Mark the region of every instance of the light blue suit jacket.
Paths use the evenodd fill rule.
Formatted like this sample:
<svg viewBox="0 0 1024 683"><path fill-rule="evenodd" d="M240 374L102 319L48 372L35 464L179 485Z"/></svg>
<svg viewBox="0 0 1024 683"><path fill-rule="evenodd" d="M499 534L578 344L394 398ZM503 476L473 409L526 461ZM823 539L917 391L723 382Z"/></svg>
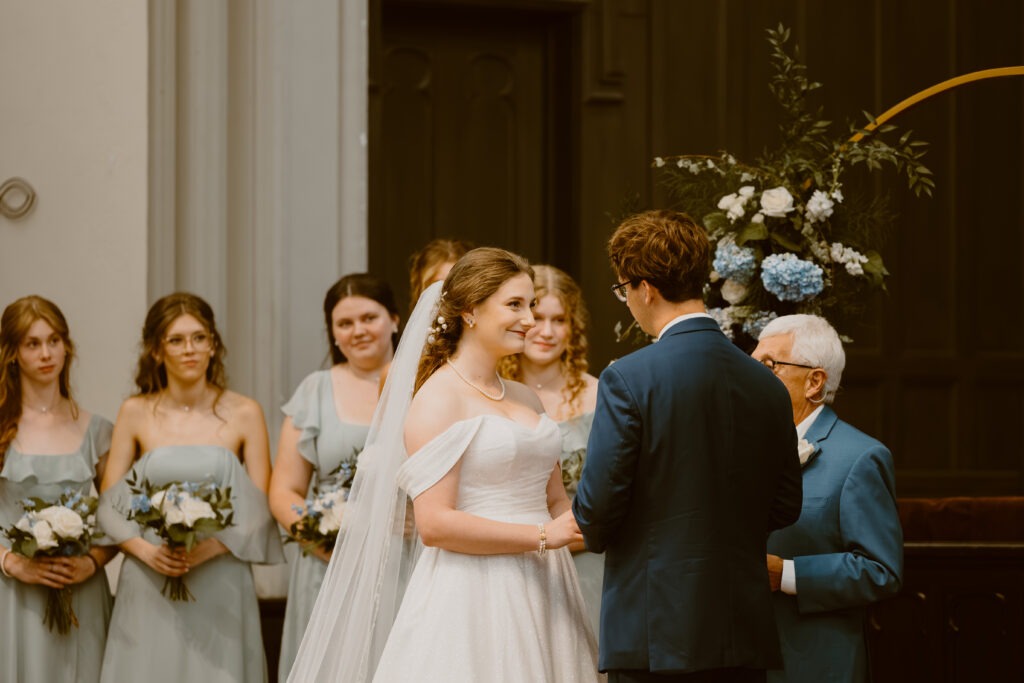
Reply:
<svg viewBox="0 0 1024 683"><path fill-rule="evenodd" d="M866 605L897 594L901 584L903 567L903 537L896 506L892 453L881 443L840 420L827 405L803 437L816 447L803 470L803 505L798 523L770 534L767 552L794 560L797 596L776 592L773 597L785 670L769 672L769 681L790 683L861 682L869 679L864 633Z"/></svg>

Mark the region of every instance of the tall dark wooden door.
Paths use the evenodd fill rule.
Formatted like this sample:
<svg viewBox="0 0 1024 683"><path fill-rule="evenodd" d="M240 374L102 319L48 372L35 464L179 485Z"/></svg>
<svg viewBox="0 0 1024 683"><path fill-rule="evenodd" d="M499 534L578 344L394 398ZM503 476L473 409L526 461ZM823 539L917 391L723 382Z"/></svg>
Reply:
<svg viewBox="0 0 1024 683"><path fill-rule="evenodd" d="M370 260L372 270L395 284L406 282L409 254L434 237L457 237L479 245L499 246L521 253L535 261L552 261L567 216L571 194L571 176L562 170L567 164L568 139L558 131L565 127L568 97L563 86L569 34L561 17L512 10L472 11L385 3L381 9L380 38L371 100L370 193Z"/></svg>

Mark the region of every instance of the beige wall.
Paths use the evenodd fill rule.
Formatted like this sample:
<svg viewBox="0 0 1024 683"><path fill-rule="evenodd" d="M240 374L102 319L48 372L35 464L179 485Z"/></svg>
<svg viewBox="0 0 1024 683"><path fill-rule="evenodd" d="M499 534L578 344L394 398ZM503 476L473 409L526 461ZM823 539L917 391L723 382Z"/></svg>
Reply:
<svg viewBox="0 0 1024 683"><path fill-rule="evenodd" d="M42 2L0 1L0 183L13 175L27 179L39 193L35 210L15 223L0 216L0 302L4 305L24 294L37 293L55 301L64 310L80 352L73 379L78 399L85 408L113 419L121 399L130 391L136 341L146 309L147 171L147 3L116 0L46 0Z"/></svg>

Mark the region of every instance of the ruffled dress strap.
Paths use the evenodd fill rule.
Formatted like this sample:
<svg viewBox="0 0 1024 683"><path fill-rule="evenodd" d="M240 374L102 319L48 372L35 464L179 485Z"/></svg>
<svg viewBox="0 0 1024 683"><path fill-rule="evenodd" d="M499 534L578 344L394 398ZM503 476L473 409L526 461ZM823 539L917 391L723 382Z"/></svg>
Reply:
<svg viewBox="0 0 1024 683"><path fill-rule="evenodd" d="M113 424L108 420L100 416L94 414L91 418L87 433L86 441L84 445L86 450L86 455L95 470L100 458L109 451L112 437Z"/></svg>
<svg viewBox="0 0 1024 683"><path fill-rule="evenodd" d="M291 418L293 424L300 432L297 449L300 455L317 468L319 465L316 442L322 428L322 409L326 400L329 404L330 410L334 411L330 370L321 370L310 374L299 384L289 401L281 409L283 413Z"/></svg>
<svg viewBox="0 0 1024 683"><path fill-rule="evenodd" d="M396 476L399 486L406 491L409 496L414 499L440 481L460 459L480 429L484 415L457 422L423 446L403 463Z"/></svg>

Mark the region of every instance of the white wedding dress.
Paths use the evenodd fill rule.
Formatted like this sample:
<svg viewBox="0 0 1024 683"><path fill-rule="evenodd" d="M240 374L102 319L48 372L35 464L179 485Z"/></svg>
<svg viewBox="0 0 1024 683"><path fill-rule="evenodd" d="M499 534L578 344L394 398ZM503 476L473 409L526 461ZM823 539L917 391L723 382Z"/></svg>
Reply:
<svg viewBox="0 0 1024 683"><path fill-rule="evenodd" d="M567 549L500 555L469 555L431 547L421 551L373 679L377 683L433 682L456 683L544 682L565 683L597 681L597 645L588 623L571 555ZM457 508L478 516L511 523L534 524L550 521L545 488L561 452L561 437L556 423L544 415L533 428L498 415L484 415L456 423L405 461L398 473L399 484L414 498L436 483L462 458Z"/></svg>

